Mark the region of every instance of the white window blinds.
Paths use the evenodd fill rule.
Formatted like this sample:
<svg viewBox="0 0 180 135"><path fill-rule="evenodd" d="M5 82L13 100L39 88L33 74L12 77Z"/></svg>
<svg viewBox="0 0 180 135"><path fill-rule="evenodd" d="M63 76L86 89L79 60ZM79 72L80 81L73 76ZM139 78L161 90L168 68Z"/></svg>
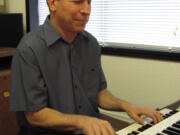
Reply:
<svg viewBox="0 0 180 135"><path fill-rule="evenodd" d="M145 46L162 46L168 48L176 47L180 47L180 0L92 0L92 7L90 19L86 27L86 30L93 34L98 40L100 42L104 44L110 44L121 45L125 43L130 44L140 45ZM46 0L39 0L39 10L40 24L42 24L48 13L48 9L46 4Z"/></svg>
<svg viewBox="0 0 180 135"><path fill-rule="evenodd" d="M49 13L49 10L47 5L46 0L38 0L38 4L39 10L38 8L39 14L39 23L40 25L43 24L46 18Z"/></svg>

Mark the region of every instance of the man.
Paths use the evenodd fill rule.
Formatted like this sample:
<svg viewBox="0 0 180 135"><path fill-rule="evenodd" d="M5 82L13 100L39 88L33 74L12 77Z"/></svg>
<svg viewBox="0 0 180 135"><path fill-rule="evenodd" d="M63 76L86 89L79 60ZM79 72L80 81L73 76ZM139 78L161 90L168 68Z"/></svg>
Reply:
<svg viewBox="0 0 180 135"><path fill-rule="evenodd" d="M73 134L100 135L115 135L116 133L108 122L99 114L98 107L110 110L125 110L131 118L143 124L145 121L139 117L144 114L152 118L155 124L162 120L161 114L158 112L147 108L134 105L116 98L110 94L106 88L106 81L100 63L100 48L95 38L87 32L84 29L89 17L91 8L91 0L47 0L50 10L50 14L43 25L26 35L21 41L14 55L12 65L12 77L10 103L10 109L18 112L18 120L20 127L19 135L46 135Z"/></svg>

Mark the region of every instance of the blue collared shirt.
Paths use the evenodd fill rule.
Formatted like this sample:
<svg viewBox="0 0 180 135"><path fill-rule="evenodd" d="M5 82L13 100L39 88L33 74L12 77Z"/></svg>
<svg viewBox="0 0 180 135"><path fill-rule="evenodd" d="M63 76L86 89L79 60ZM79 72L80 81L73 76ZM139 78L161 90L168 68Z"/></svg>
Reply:
<svg viewBox="0 0 180 135"><path fill-rule="evenodd" d="M107 86L103 71L101 65L100 57L101 53L100 48L96 39L92 35L85 31L79 33L71 44L67 42L55 28L51 23L48 16L44 24L35 30L25 35L18 46L15 53L13 57L12 66L11 86L10 93L10 110L19 112L28 111L37 111L45 107L48 107L59 111L63 113L72 114L79 114L97 117L101 117L98 110L98 92L106 88ZM25 121L20 118L19 120L20 125L24 125Z"/></svg>

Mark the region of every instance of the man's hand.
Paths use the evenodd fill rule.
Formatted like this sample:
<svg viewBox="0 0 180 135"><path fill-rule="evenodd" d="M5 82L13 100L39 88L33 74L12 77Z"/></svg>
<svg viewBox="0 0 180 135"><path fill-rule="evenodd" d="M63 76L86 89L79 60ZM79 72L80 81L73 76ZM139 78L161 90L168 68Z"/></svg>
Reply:
<svg viewBox="0 0 180 135"><path fill-rule="evenodd" d="M115 131L113 129L108 121L103 120L99 119L86 116L84 118L83 116L81 120L79 120L79 125L81 130L82 128L82 132L83 131L85 135L116 135Z"/></svg>
<svg viewBox="0 0 180 135"><path fill-rule="evenodd" d="M145 115L151 118L152 118L153 122L154 120L154 124L155 124L163 120L162 115L160 112L150 109L146 107L137 106L132 104L128 104L125 110L126 110L127 113L131 118L140 123L143 125L147 124L145 123L148 123L139 116Z"/></svg>
<svg viewBox="0 0 180 135"><path fill-rule="evenodd" d="M127 113L131 118L144 125L144 124L148 123L139 116L145 115L149 117L153 120L155 124L163 120L162 115L160 112L150 109L146 107L143 107L131 104L125 101L119 99L113 96L108 90L104 89L105 90L100 91L98 97L100 107L104 109L113 110L121 111L123 110L127 112Z"/></svg>

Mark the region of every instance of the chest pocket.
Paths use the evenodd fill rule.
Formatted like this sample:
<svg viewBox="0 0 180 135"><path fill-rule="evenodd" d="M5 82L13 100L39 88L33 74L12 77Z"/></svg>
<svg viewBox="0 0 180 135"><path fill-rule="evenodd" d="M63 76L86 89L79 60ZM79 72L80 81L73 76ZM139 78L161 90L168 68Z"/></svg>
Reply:
<svg viewBox="0 0 180 135"><path fill-rule="evenodd" d="M86 89L88 89L92 91L92 90L96 90L94 91L98 90L99 86L99 75L100 75L98 66L94 65L93 66L89 65L85 67L83 75L83 83Z"/></svg>

